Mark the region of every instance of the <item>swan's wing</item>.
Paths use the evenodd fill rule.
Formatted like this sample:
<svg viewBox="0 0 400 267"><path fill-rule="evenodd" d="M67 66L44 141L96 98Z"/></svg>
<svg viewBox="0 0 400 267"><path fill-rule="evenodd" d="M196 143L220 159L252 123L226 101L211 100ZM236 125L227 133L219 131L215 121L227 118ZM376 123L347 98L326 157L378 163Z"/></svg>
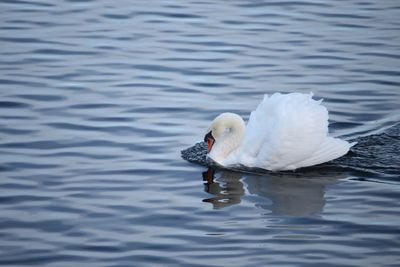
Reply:
<svg viewBox="0 0 400 267"><path fill-rule="evenodd" d="M327 136L328 130L328 113L326 108L320 105L321 101L312 100L312 94L281 94L277 93L269 97L266 95L255 111L252 112L246 129L246 134L239 152L241 156L239 160L242 164L274 170L283 169L292 169L297 168L296 163L306 160L317 151Z"/></svg>
<svg viewBox="0 0 400 267"><path fill-rule="evenodd" d="M309 157L303 161L297 162L295 168L311 166L323 163L337 158L342 156L346 154L352 146L356 144L356 142L352 143L336 138L331 137L327 137L323 142L319 148Z"/></svg>
<svg viewBox="0 0 400 267"><path fill-rule="evenodd" d="M269 102L269 97L266 93L263 100L254 111L251 112L246 128L246 133L244 138L241 143L240 147L226 159L225 164L230 165L240 164L249 167L258 167L256 160L260 150L264 143L265 138L270 134L271 123L274 122L268 118L272 118L272 114L273 110L265 105Z"/></svg>

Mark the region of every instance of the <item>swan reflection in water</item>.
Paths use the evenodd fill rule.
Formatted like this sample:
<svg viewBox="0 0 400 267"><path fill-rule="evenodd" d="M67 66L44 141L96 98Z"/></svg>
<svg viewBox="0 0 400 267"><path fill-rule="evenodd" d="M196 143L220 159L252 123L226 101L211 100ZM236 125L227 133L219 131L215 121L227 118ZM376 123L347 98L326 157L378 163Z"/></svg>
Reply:
<svg viewBox="0 0 400 267"><path fill-rule="evenodd" d="M262 197L262 199L257 198L256 206L277 215L305 216L312 215L317 215L322 212L325 204L325 194L326 186L334 184L340 179L347 177L346 173L340 172L326 172L316 171L304 173L275 173L260 175L236 172L232 171L217 171L210 168L205 172L203 172L203 179L205 182L205 191L215 196L214 197L202 200L212 204L215 209L226 207L240 203L243 196L247 194Z"/></svg>

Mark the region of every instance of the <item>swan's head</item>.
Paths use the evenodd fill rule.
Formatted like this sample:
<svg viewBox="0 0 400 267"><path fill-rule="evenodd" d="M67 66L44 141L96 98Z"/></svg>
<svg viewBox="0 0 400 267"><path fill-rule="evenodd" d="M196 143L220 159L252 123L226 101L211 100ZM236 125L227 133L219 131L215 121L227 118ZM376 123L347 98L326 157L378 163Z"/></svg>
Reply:
<svg viewBox="0 0 400 267"><path fill-rule="evenodd" d="M227 153L228 154L240 144L240 142L244 135L245 129L245 124L243 120L239 115L232 113L223 113L215 118L208 129L208 133L205 135L204 140L208 145L208 152L210 152L214 146L214 144L219 146L221 150L222 149L226 151L223 151L226 157Z"/></svg>

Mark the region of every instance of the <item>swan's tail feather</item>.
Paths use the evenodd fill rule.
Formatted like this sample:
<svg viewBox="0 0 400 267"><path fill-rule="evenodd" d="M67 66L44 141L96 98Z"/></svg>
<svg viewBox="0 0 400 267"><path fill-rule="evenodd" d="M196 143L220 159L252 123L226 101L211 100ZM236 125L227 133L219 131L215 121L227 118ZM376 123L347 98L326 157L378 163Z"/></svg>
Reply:
<svg viewBox="0 0 400 267"><path fill-rule="evenodd" d="M340 139L331 137L327 137L318 150L314 153L308 158L304 160L297 163L297 168L310 166L320 164L340 157L346 154L352 146L356 144L356 142L352 143L348 143L348 142Z"/></svg>

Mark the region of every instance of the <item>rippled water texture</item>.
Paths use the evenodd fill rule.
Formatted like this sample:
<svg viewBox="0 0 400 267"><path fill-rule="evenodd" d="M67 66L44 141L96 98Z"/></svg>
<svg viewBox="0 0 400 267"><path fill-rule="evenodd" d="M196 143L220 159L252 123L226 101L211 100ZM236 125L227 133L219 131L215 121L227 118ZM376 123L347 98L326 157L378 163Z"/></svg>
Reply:
<svg viewBox="0 0 400 267"><path fill-rule="evenodd" d="M316 98L323 98L330 112L330 131L335 135L350 139L383 133L400 119L400 1L311 1L52 1L33 1L5 0L0 2L0 241L0 266L355 266L396 266L400 261L400 190L399 177L385 171L369 172L324 168L314 171L257 175L217 170L212 183L206 168L180 159L180 151L201 140L210 121L222 111L236 112L246 119L265 93L282 92L314 92ZM394 142L396 137L381 142ZM374 148L380 150L379 139ZM385 158L378 163L385 165Z"/></svg>

